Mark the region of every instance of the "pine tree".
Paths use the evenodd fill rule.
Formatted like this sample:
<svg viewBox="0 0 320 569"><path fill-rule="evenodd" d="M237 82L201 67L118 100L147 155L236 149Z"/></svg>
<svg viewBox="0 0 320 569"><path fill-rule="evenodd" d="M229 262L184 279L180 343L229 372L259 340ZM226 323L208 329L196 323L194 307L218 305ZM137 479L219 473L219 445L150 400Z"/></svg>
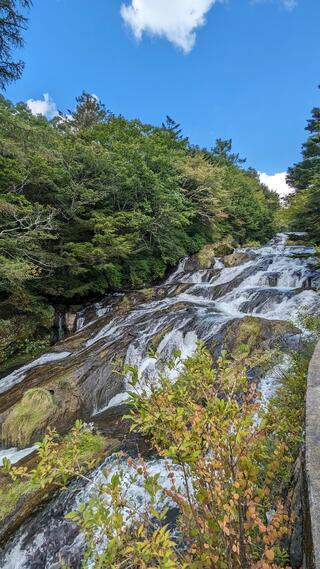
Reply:
<svg viewBox="0 0 320 569"><path fill-rule="evenodd" d="M303 160L292 167L288 169L288 173L287 180L290 186L298 190L304 189L308 187L312 179L316 174L320 174L320 107L314 107L311 112L311 116L305 129L310 135L307 140L302 146L302 154Z"/></svg>
<svg viewBox="0 0 320 569"><path fill-rule="evenodd" d="M18 11L18 5L25 9L31 6L33 0L0 0L0 88L5 89L7 84L20 78L24 68L24 64L21 60L15 61L11 52L16 48L22 47L24 43L22 33L25 29L27 18Z"/></svg>
<svg viewBox="0 0 320 569"><path fill-rule="evenodd" d="M171 131L177 138L181 138L182 129L180 128L180 124L175 122L169 115L167 115L165 120L162 124L162 128L166 130Z"/></svg>
<svg viewBox="0 0 320 569"><path fill-rule="evenodd" d="M69 111L71 118L70 122L75 130L80 130L92 127L96 124L106 122L110 116L110 112L106 109L105 105L101 103L99 99L96 95L83 91L81 95L76 98L76 108L73 112Z"/></svg>
<svg viewBox="0 0 320 569"><path fill-rule="evenodd" d="M316 243L320 243L320 107L314 107L311 112L311 117L308 121L306 130L311 134L302 146L302 161L288 169L287 181L296 191L289 199L290 206L288 210L288 215L294 229L303 230L307 231L309 235Z"/></svg>
<svg viewBox="0 0 320 569"><path fill-rule="evenodd" d="M240 158L238 153L232 153L232 139L225 140L218 138L216 141L215 145L211 150L211 155L219 160L218 161L234 165L239 165L245 163L247 159Z"/></svg>

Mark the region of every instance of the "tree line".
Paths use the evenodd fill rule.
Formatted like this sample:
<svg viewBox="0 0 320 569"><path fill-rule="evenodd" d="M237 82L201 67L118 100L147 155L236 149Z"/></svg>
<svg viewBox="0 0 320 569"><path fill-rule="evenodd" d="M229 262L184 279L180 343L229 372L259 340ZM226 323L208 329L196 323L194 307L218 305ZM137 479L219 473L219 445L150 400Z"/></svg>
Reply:
<svg viewBox="0 0 320 569"><path fill-rule="evenodd" d="M242 160L232 152L231 141L218 141L210 152L193 146L181 134L179 126L169 116L161 128L114 115L94 96L84 92L77 100L75 109L66 115L61 114L50 121L41 116L33 116L24 103L15 105L2 97L0 101L0 316L5 330L5 322L13 313L36 315L38 324L47 327L48 307L57 304L75 304L112 290L144 287L160 279L182 256L199 250L203 244L232 236L240 245L249 240L263 242L272 235L274 213L278 206L277 196L260 184L255 171L242 169Z"/></svg>
<svg viewBox="0 0 320 569"><path fill-rule="evenodd" d="M320 107L314 107L311 112L311 117L308 121L306 128L308 135L307 139L302 146L302 159L288 170L287 180L290 186L294 189L294 193L289 197L289 208L287 214L289 223L291 227L300 231L306 231L311 239L318 245L320 242Z"/></svg>

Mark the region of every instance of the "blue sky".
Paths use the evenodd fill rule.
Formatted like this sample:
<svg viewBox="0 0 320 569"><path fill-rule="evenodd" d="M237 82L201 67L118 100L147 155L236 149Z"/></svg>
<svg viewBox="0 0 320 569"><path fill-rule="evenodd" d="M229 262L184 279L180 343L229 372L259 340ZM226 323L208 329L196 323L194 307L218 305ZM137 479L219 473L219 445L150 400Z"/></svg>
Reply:
<svg viewBox="0 0 320 569"><path fill-rule="evenodd" d="M84 89L97 95L114 112L130 118L137 117L146 122L160 124L167 113L182 124L183 130L193 143L210 147L217 137L233 139L234 147L256 170L270 174L281 172L298 159L306 121L313 106L319 105L320 61L319 25L320 19L320 0L314 0L76 0L34 0L24 48L20 55L27 63L22 79L8 88L7 96L15 101L33 99L38 102L47 92L52 100L51 107L64 111L74 107L74 97ZM46 111L51 105L48 101L32 108Z"/></svg>

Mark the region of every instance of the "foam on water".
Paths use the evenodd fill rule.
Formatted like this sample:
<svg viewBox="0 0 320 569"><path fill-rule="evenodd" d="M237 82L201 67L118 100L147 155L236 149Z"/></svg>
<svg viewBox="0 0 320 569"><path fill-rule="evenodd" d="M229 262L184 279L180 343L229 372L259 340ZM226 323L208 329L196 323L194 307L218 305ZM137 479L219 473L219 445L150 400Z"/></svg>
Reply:
<svg viewBox="0 0 320 569"><path fill-rule="evenodd" d="M181 259L176 270L167 279L163 286L171 285L165 298L142 303L125 314L116 316L89 337L84 347L88 348L101 341L106 346L112 345L124 338L133 339L129 341L126 359L127 363L137 363L140 371L150 377L156 377L157 365L154 358L150 356L150 340L168 326L170 330L164 336L157 349L162 357L171 357L167 346L172 345L171 353L176 350L180 350L183 357L192 352L185 348L186 332L193 332L192 350L195 344L195 338L206 340L219 331L222 323L234 318L241 318L248 314L269 319L291 320L296 324L302 307L307 312L319 311L319 296L314 290L304 290L310 278L310 270L314 265L313 249L309 247L293 246L286 246L287 235L281 232L266 246L259 248L241 248L238 252L245 252L248 258L245 262L233 267L225 267L220 258L213 261L214 275L211 268L194 271L186 270L188 257ZM0 381L0 393L4 392L23 380L31 369L69 356L70 352L48 354L21 368ZM111 309L107 301L93 304L93 315L97 322ZM88 307L77 317L77 331L94 320L87 320ZM189 285L183 292L175 294L175 290L178 284Z"/></svg>
<svg viewBox="0 0 320 569"><path fill-rule="evenodd" d="M92 473L85 483L73 497L72 502L64 514L71 510L75 510L82 503L87 503L95 492L103 485L109 482L114 474L120 471L123 476L122 489L127 504L138 513L145 508L149 497L144 489L142 475L138 476L135 469L127 463L126 459L120 459L113 456L106 459L102 465ZM37 533L31 543L24 544L25 535L21 531L7 554L2 558L1 569L28 569L33 566L30 560L33 556L38 557L38 552L46 551L49 545L46 541L46 527ZM185 487L183 472L179 467L167 461L157 459L145 461L147 470L150 476L158 476L159 484L165 489L171 489L171 481L167 464L169 464L170 472L174 475L176 487L181 490ZM69 544L69 548L81 549L84 542L84 536L80 533ZM36 565L49 569L58 566L49 554L45 554L46 559L43 565ZM171 501L167 496L162 496L162 505L173 506ZM106 493L100 498L110 504L110 497ZM128 509L124 509L124 515L129 514ZM63 510L63 505L58 506Z"/></svg>
<svg viewBox="0 0 320 569"><path fill-rule="evenodd" d="M156 382L159 371L164 371L174 382L185 359L194 353L198 339L206 340L218 337L221 329L228 321L248 315L279 320L286 320L296 323L300 328L299 315L302 309L308 314L320 314L320 295L310 288L310 275L315 265L314 250L308 247L286 246L288 235L281 233L264 247L239 249L238 252L246 252L248 260L234 267L225 267L220 259L215 260L212 268L207 270L187 271L187 258L183 258L164 284L168 295L164 298L144 303L133 308L125 314L115 316L107 324L102 320L100 329L96 324L95 330L86 342L86 349L99 342L104 346L112 345L117 354L117 341L122 342L126 349L125 363L137 366L141 377ZM5 559L2 569L24 569L28 567L28 554L45 547L45 529L23 541L26 536L22 527ZM0 381L0 392L10 388L25 378L31 368L70 356L69 351L45 355ZM83 501L87 502L96 485L103 480L105 465L113 471L130 468L125 462L120 464L111 458L91 476L90 481L81 488L75 498L74 507ZM289 356L284 356L261 380L259 385L264 403L273 395L280 377L290 364ZM121 391L110 400L100 401L101 405L97 412L120 405L126 401L127 393L125 384ZM161 459L147 463L152 473L159 472L161 484L169 484L168 474ZM132 499L137 507L142 507L146 498L140 481L131 487ZM181 355L178 370L163 367L177 350ZM106 309L103 303L94 305L93 314L97 321L105 315ZM77 329L88 324L84 311L77 319ZM46 569L57 568L49 556L45 565ZM156 347L157 357L150 349L157 337ZM81 544L81 533L69 547L76 547L76 539ZM13 457L16 449L9 449ZM178 285L183 285L182 292Z"/></svg>
<svg viewBox="0 0 320 569"><path fill-rule="evenodd" d="M35 446L30 447L23 449L12 448L6 449L1 449L0 447L0 466L4 465L3 464L3 460L6 458L10 460L11 464L14 464L18 462L23 458L33 453L37 448L36 444Z"/></svg>
<svg viewBox="0 0 320 569"><path fill-rule="evenodd" d="M36 367L42 366L48 363L57 362L67 358L72 352L51 352L53 353L48 353L41 356L32 362L24 366L13 372L4 378L0 379L0 394L6 391L14 385L21 382L26 376L28 371Z"/></svg>

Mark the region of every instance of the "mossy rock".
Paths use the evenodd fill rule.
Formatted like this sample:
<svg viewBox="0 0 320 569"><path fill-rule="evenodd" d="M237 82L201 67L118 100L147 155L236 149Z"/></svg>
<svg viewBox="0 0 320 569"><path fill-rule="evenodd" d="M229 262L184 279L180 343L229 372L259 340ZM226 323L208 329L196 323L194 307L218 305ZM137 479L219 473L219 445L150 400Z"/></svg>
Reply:
<svg viewBox="0 0 320 569"><path fill-rule="evenodd" d="M295 347L298 341L300 332L299 329L289 322L277 320L270 320L262 318L250 316L246 316L243 318L230 321L221 329L220 337L211 343L210 348L213 353L217 357L223 348L232 354L246 354L250 356L259 352L276 348L287 350L289 348Z"/></svg>
<svg viewBox="0 0 320 569"><path fill-rule="evenodd" d="M129 310L131 306L131 302L129 296L125 295L122 299L119 305L120 306L120 310L125 312Z"/></svg>
<svg viewBox="0 0 320 569"><path fill-rule="evenodd" d="M35 388L27 391L22 398L11 410L2 425L2 441L7 446L12 446L20 448L27 447L36 440L45 430L48 424L56 416L57 406L52 395L49 391L43 388Z"/></svg>
<svg viewBox="0 0 320 569"><path fill-rule="evenodd" d="M209 269L213 267L215 258L217 255L218 257L230 254L234 251L234 247L228 241L223 241L218 243L209 243L202 247L199 252L191 256L187 261L186 266L186 270L193 271Z"/></svg>
<svg viewBox="0 0 320 569"><path fill-rule="evenodd" d="M150 301L154 298L155 294L155 289L153 288L145 288L141 290L141 291L144 296L146 301Z"/></svg>
<svg viewBox="0 0 320 569"><path fill-rule="evenodd" d="M242 264L246 262L250 259L250 257L247 253L241 252L234 252L230 254L223 257L223 261L226 267L231 267L236 266Z"/></svg>
<svg viewBox="0 0 320 569"><path fill-rule="evenodd" d="M198 252L197 256L198 264L200 269L208 269L212 266L216 252L215 254L215 246L212 244L207 244Z"/></svg>
<svg viewBox="0 0 320 569"><path fill-rule="evenodd" d="M295 335L299 334L299 330L294 325L289 322L281 321L269 320L262 318L247 316L242 319L235 321L228 331L225 339L226 345L230 347L232 352L243 350L243 345L247 346L248 353L251 353L256 350L264 349L274 347L283 343L288 335Z"/></svg>
<svg viewBox="0 0 320 569"><path fill-rule="evenodd" d="M54 482L45 482L45 472L43 472L43 484L38 480L32 480L32 471L42 462L38 451L32 458L26 456L19 465L26 468L27 476L13 481L7 473L0 469L0 544L5 543L8 539L33 513L56 493L60 486L59 478ZM78 464L83 465L86 471L88 465L93 462L98 465L108 455L120 449L120 441L114 438L107 438L96 431L84 431L77 445L78 453ZM72 455L70 444L74 444L68 435L59 442L58 452L63 463L68 463Z"/></svg>
<svg viewBox="0 0 320 569"><path fill-rule="evenodd" d="M215 251L216 256L224 256L232 253L234 250L238 245L237 243L233 242L226 241L222 241L214 245Z"/></svg>
<svg viewBox="0 0 320 569"><path fill-rule="evenodd" d="M167 334L171 331L171 326L166 326L153 336L151 340L149 345L149 349L154 352L156 352L159 346L159 345L166 335Z"/></svg>

